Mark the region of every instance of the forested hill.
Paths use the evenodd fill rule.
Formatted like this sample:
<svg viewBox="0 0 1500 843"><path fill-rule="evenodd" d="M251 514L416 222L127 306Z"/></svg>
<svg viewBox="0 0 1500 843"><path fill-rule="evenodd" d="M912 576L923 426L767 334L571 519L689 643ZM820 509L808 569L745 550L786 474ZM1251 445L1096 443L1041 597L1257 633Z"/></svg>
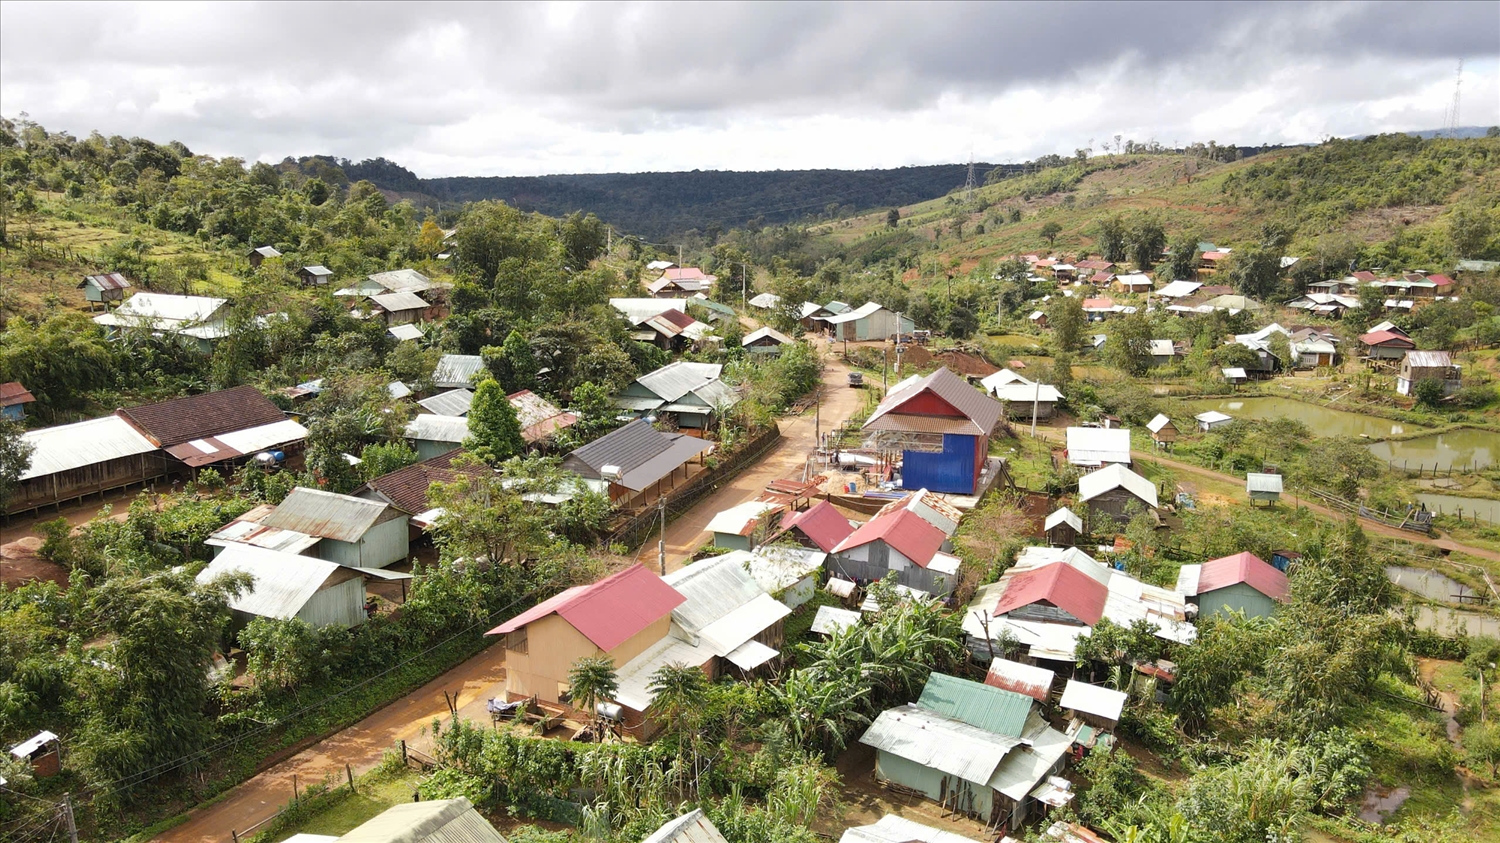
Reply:
<svg viewBox="0 0 1500 843"><path fill-rule="evenodd" d="M523 210L561 216L579 209L593 213L622 229L649 238L666 238L694 229L707 233L714 228L724 231L752 223L777 223L807 218L911 204L942 196L965 183L967 164L932 165L880 170L717 171L556 175L533 177L458 177L423 179L385 158L357 163L338 162L351 181L365 179L420 203L425 199L450 204L497 198ZM989 164L975 164L980 173L991 168Z"/></svg>

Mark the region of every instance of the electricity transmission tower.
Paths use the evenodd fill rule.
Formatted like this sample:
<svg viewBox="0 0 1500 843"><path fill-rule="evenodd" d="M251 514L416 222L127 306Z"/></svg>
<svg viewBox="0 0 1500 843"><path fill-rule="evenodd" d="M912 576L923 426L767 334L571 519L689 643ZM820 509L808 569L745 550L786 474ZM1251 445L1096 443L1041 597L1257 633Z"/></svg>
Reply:
<svg viewBox="0 0 1500 843"><path fill-rule="evenodd" d="M976 185L975 168L972 151L968 165L965 188L965 202L966 204L971 202L973 191Z"/></svg>
<svg viewBox="0 0 1500 843"><path fill-rule="evenodd" d="M1456 138L1458 134L1460 111L1461 85L1463 66L1463 59L1459 60L1452 102L1446 116L1444 134L1451 138Z"/></svg>

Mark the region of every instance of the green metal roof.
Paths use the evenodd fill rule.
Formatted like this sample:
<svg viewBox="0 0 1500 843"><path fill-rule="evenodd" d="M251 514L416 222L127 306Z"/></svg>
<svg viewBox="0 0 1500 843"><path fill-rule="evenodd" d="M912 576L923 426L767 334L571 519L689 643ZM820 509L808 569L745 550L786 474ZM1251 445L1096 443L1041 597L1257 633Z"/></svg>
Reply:
<svg viewBox="0 0 1500 843"><path fill-rule="evenodd" d="M930 677L918 701L920 707L996 734L1014 737L1020 737L1031 709L1032 699L1021 694L952 676L934 672Z"/></svg>

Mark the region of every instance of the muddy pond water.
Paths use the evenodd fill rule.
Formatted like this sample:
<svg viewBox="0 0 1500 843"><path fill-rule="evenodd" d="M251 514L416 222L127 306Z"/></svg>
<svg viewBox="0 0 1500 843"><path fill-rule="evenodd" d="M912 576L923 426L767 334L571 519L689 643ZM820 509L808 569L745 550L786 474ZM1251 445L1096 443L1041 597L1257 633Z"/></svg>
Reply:
<svg viewBox="0 0 1500 843"><path fill-rule="evenodd" d="M1428 469L1462 471L1492 466L1500 455L1500 433L1472 428L1461 428L1456 430L1400 441L1374 443L1370 449L1377 457L1392 463L1395 468L1405 467L1415 471L1420 465Z"/></svg>
<svg viewBox="0 0 1500 843"><path fill-rule="evenodd" d="M1461 513L1465 522L1476 517L1479 521L1500 525L1500 500L1466 497L1433 493L1420 493L1415 496L1430 509L1446 515Z"/></svg>
<svg viewBox="0 0 1500 843"><path fill-rule="evenodd" d="M1292 399L1270 396L1240 398L1202 399L1186 402L1195 414L1214 409L1236 418L1267 420L1284 417L1303 421L1316 436L1348 436L1378 439L1405 433L1411 430L1412 426L1378 417L1325 407Z"/></svg>

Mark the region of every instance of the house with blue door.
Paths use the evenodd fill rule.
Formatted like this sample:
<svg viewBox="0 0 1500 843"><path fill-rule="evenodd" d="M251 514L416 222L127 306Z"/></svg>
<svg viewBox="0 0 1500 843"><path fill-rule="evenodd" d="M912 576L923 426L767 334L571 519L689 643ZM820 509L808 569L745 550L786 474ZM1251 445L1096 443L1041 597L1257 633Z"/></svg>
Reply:
<svg viewBox="0 0 1500 843"><path fill-rule="evenodd" d="M922 378L909 378L895 385L863 426L881 449L902 452L902 487L951 494L970 495L976 493L989 449L990 437L1003 412L1002 403L969 385L965 380L944 367Z"/></svg>
<svg viewBox="0 0 1500 843"><path fill-rule="evenodd" d="M21 383L13 382L0 383L0 417L19 421L25 418L25 404L34 403L36 399Z"/></svg>

